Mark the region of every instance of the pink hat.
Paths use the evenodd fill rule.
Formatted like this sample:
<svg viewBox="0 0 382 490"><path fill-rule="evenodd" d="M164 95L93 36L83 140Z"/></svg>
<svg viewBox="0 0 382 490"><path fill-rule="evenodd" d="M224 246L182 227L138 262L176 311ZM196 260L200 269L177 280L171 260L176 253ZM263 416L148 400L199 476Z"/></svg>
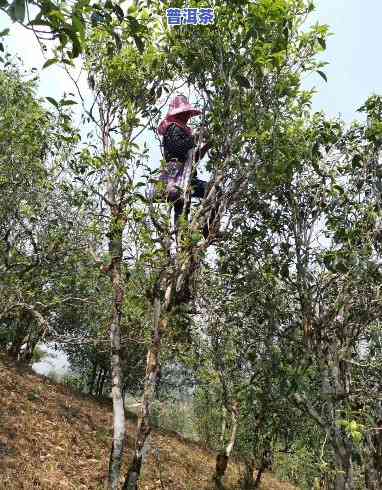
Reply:
<svg viewBox="0 0 382 490"><path fill-rule="evenodd" d="M174 97L169 106L169 110L167 116L173 116L182 113L186 112L190 114L190 117L196 116L201 114L202 112L193 107L188 101L186 97L182 95L179 95Z"/></svg>

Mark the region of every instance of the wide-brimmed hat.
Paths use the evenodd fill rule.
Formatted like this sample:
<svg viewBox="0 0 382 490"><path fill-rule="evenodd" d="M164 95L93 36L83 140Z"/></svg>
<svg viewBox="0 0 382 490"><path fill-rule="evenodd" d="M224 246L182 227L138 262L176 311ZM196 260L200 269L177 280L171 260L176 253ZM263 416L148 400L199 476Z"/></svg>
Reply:
<svg viewBox="0 0 382 490"><path fill-rule="evenodd" d="M186 112L190 114L190 117L196 116L201 114L202 112L191 105L186 97L182 95L178 95L170 102L169 109L167 116L173 116L182 113Z"/></svg>

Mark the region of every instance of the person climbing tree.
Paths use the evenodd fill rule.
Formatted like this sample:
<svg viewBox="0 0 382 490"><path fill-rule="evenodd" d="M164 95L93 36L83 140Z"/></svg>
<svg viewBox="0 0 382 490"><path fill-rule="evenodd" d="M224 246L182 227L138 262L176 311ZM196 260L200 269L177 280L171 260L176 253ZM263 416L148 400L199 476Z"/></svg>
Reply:
<svg viewBox="0 0 382 490"><path fill-rule="evenodd" d="M166 163L160 174L159 181L164 183L166 196L167 200L174 203L174 219L175 229L177 229L180 215L183 213L187 216L189 211L190 203L184 203L183 186L188 182L185 174L187 170L187 161L190 156L190 151L196 147L196 139L191 128L187 124L190 118L200 115L201 111L193 107L184 95L177 95L170 103L169 110L165 118L160 124L158 128L158 134L163 137L162 143L163 149L164 159ZM191 197L202 198L205 196L208 184L204 181L197 178L197 172L194 165L192 165L191 186ZM194 152L194 158L192 163L196 163L202 159L210 147L210 143L208 142ZM205 238L208 236L208 227L203 228L203 234Z"/></svg>

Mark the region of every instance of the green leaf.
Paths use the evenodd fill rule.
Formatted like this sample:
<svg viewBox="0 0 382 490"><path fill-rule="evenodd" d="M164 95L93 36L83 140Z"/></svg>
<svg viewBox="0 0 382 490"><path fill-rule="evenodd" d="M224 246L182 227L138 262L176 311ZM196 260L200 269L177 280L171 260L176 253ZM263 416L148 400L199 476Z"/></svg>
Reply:
<svg viewBox="0 0 382 490"><path fill-rule="evenodd" d="M79 39L77 31L73 30L73 26L69 26L62 29L69 38L72 43L72 50L69 54L70 58L72 59L77 57L82 51L82 45Z"/></svg>
<svg viewBox="0 0 382 490"><path fill-rule="evenodd" d="M14 0L13 5L12 3L13 9L13 20L20 21L18 22L23 22L25 17L25 0Z"/></svg>
<svg viewBox="0 0 382 490"><path fill-rule="evenodd" d="M44 64L42 68L43 69L44 69L58 62L59 60L57 58L53 58L48 60L44 63Z"/></svg>
<svg viewBox="0 0 382 490"><path fill-rule="evenodd" d="M133 36L137 47L140 53L143 53L144 49L144 44L141 38L135 35Z"/></svg>
<svg viewBox="0 0 382 490"><path fill-rule="evenodd" d="M114 55L114 48L113 44L109 43L107 45L107 53L109 57L113 57Z"/></svg>
<svg viewBox="0 0 382 490"><path fill-rule="evenodd" d="M58 103L54 98L50 97L46 97L47 100L58 109L59 108L59 104Z"/></svg>
<svg viewBox="0 0 382 490"><path fill-rule="evenodd" d="M73 48L72 47L71 57L74 58L78 57L82 50L82 47L80 42L76 35L75 35L71 38L72 42Z"/></svg>
<svg viewBox="0 0 382 490"><path fill-rule="evenodd" d="M348 272L348 267L345 261L341 259L336 259L333 265L335 271L344 273Z"/></svg>
<svg viewBox="0 0 382 490"><path fill-rule="evenodd" d="M114 5L113 6L113 10L115 13L119 21L122 22L124 18L124 13L120 6L116 4Z"/></svg>
<svg viewBox="0 0 382 490"><path fill-rule="evenodd" d="M191 234L191 240L193 244L197 244L202 238L202 237L201 233L197 232L195 232Z"/></svg>
<svg viewBox="0 0 382 490"><path fill-rule="evenodd" d="M354 168L361 167L362 165L362 157L358 154L356 154L352 159L352 167Z"/></svg>
<svg viewBox="0 0 382 490"><path fill-rule="evenodd" d="M355 441L353 442L360 443L362 441L363 437L362 433L358 431L352 431L351 433L352 439Z"/></svg>
<svg viewBox="0 0 382 490"><path fill-rule="evenodd" d="M4 52L4 47L3 43L0 42L0 51L3 52Z"/></svg>
<svg viewBox="0 0 382 490"><path fill-rule="evenodd" d="M120 37L114 30L112 33L113 38L114 38L116 43L117 49L119 52L122 48L122 42Z"/></svg>
<svg viewBox="0 0 382 490"><path fill-rule="evenodd" d="M26 25L31 26L35 25L38 26L51 26L51 23L47 21L42 20L41 15L38 15L35 19L32 20Z"/></svg>
<svg viewBox="0 0 382 490"><path fill-rule="evenodd" d="M323 38L318 38L318 42L323 49L325 50L326 48L326 40Z"/></svg>
<svg viewBox="0 0 382 490"><path fill-rule="evenodd" d="M337 190L340 194L344 194L345 191L344 191L343 187L338 184L334 184L333 187L333 189Z"/></svg>
<svg viewBox="0 0 382 490"><path fill-rule="evenodd" d="M10 31L9 28L7 28L3 30L0 33L0 37L3 37L9 34Z"/></svg>
<svg viewBox="0 0 382 490"><path fill-rule="evenodd" d="M84 24L83 20L79 15L73 14L72 17L72 29L74 32L78 32L80 35L82 37L84 33Z"/></svg>
<svg viewBox="0 0 382 490"><path fill-rule="evenodd" d="M70 100L64 100L60 102L60 105L63 106L76 105L77 103L76 101Z"/></svg>
<svg viewBox="0 0 382 490"><path fill-rule="evenodd" d="M334 259L335 258L331 255L327 254L323 257L323 261L326 268L330 271L334 271L333 263Z"/></svg>
<svg viewBox="0 0 382 490"><path fill-rule="evenodd" d="M241 75L240 75L236 77L237 82L238 80L239 85L245 88L251 88L250 81L249 83L248 79Z"/></svg>
<svg viewBox="0 0 382 490"><path fill-rule="evenodd" d="M326 74L323 72L319 70L317 70L317 72L326 82L328 81L327 78Z"/></svg>
<svg viewBox="0 0 382 490"><path fill-rule="evenodd" d="M127 16L127 19L129 23L132 34L133 34L139 31L140 29L140 25L136 18L132 16L128 15L130 16Z"/></svg>
<svg viewBox="0 0 382 490"><path fill-rule="evenodd" d="M62 63L73 67L75 66L72 60L65 58L64 57L61 61Z"/></svg>

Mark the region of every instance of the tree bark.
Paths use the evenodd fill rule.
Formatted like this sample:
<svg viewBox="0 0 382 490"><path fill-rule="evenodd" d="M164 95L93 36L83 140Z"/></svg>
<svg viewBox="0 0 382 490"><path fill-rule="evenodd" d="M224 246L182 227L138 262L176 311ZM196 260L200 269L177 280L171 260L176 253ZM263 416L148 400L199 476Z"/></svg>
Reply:
<svg viewBox="0 0 382 490"><path fill-rule="evenodd" d="M335 461L337 473L335 479L335 490L354 490L353 470L352 459L352 454L351 447L348 447L345 442L344 444L338 444L335 453Z"/></svg>
<svg viewBox="0 0 382 490"><path fill-rule="evenodd" d="M96 386L95 391L96 397L99 397L99 392L101 380L102 368L100 367L98 371L97 379L96 382Z"/></svg>
<svg viewBox="0 0 382 490"><path fill-rule="evenodd" d="M254 486L254 480L253 476L255 465L255 463L254 458L248 458L244 459L245 471L243 479L241 483L241 488L244 490L252 490Z"/></svg>
<svg viewBox="0 0 382 490"><path fill-rule="evenodd" d="M273 454L271 448L267 448L269 449L265 449L262 455L262 458L259 470L258 470L256 479L253 486L253 489L257 489L260 487L261 479L265 470L270 469L272 468L273 462Z"/></svg>
<svg viewBox="0 0 382 490"><path fill-rule="evenodd" d="M176 270L165 283L158 283L154 296L153 309L153 330L151 344L147 356L143 398L137 424L137 429L134 456L127 473L123 488L125 490L137 490L143 459L147 446L147 441L151 431L150 417L152 404L155 398L156 391L160 378L160 361L161 339L168 327L168 320L167 315L171 310L174 304L186 304L191 300L190 289L190 279L198 264L193 249L188 246L182 250L180 237L176 231L176 239L173 247L167 245L163 245L169 256L176 257L170 267L171 271ZM186 176L183 187L184 193L183 215L185 214L191 197L190 192L191 171ZM160 299L159 290L165 291L163 305ZM188 162L192 163L193 151L189 151ZM191 231L198 228L194 222L190 227Z"/></svg>
<svg viewBox="0 0 382 490"><path fill-rule="evenodd" d="M93 368L90 377L88 385L88 391L91 396L93 393L94 386L95 382L97 368L97 364L96 361L93 365Z"/></svg>
<svg viewBox="0 0 382 490"><path fill-rule="evenodd" d="M25 351L23 356L24 360L26 363L30 363L32 360L34 352L35 349L40 340L41 339L37 336L33 338L32 337L32 331L28 339Z"/></svg>
<svg viewBox="0 0 382 490"><path fill-rule="evenodd" d="M166 311L166 304L168 306L171 293L171 284L166 291L166 303L162 312L162 306L159 297L154 297L153 318L153 332L152 341L147 356L146 370L144 388L143 398L137 424L137 430L135 443L134 456L127 473L123 488L125 490L137 490L144 455L146 451L146 444L152 428L150 421L150 417L152 404L155 399L156 390L160 377L160 361L161 339L162 335L167 327L167 319L163 316Z"/></svg>
<svg viewBox="0 0 382 490"><path fill-rule="evenodd" d="M257 473L256 479L253 486L254 489L258 489L260 485L262 476L265 469L263 466L261 466Z"/></svg>
<svg viewBox="0 0 382 490"><path fill-rule="evenodd" d="M118 490L120 473L124 448L125 430L125 415L123 398L122 393L122 372L120 354L121 345L120 341L121 333L122 305L123 305L124 293L123 281L121 273L122 249L122 234L123 228L118 224L119 213L114 212L109 247L112 253L111 265L109 270L112 284L115 293L110 331L111 353L111 376L113 408L113 438L109 464L108 487L112 490ZM113 223L116 224L113 230Z"/></svg>
<svg viewBox="0 0 382 490"><path fill-rule="evenodd" d="M15 322L15 326L14 330L15 334L10 347L9 346L8 352L10 356L17 360L19 357L22 345L23 345L26 334L27 329L26 324L26 318L23 312L20 316L20 319Z"/></svg>
<svg viewBox="0 0 382 490"><path fill-rule="evenodd" d="M103 388L105 377L105 369L101 367L98 375L96 389L96 396L97 398L101 398L103 393Z"/></svg>
<svg viewBox="0 0 382 490"><path fill-rule="evenodd" d="M233 449L236 439L237 431L238 427L239 413L239 406L237 402L234 402L230 410L231 414L231 434L230 439L227 445L224 450L219 453L216 458L216 462L215 473L213 479L217 490L220 490L224 488L223 484L223 480L225 475L228 464L229 459Z"/></svg>
<svg viewBox="0 0 382 490"><path fill-rule="evenodd" d="M369 490L379 490L382 486L382 407L379 405L376 409L375 415L376 417L376 421L374 430L366 432L365 447L363 457L363 462L365 478L365 487Z"/></svg>
<svg viewBox="0 0 382 490"><path fill-rule="evenodd" d="M222 410L222 424L220 441L222 446L224 445L225 436L227 423L227 411L225 407L223 405Z"/></svg>
<svg viewBox="0 0 382 490"><path fill-rule="evenodd" d="M220 452L222 453L218 453L216 457L215 474L213 478L215 485L216 490L220 490L224 489L223 481L226 471L228 465L228 461L229 459L225 452Z"/></svg>
<svg viewBox="0 0 382 490"><path fill-rule="evenodd" d="M103 395L103 393L104 383L107 375L107 371L104 367L101 372L102 372L100 386L99 385L99 390L98 397L102 397ZM123 395L122 393L122 397L123 399Z"/></svg>

